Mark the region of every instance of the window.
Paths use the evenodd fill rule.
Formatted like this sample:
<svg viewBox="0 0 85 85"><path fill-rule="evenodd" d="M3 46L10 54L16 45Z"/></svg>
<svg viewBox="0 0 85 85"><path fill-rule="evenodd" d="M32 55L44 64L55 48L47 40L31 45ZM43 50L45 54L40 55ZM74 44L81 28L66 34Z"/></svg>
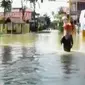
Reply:
<svg viewBox="0 0 85 85"><path fill-rule="evenodd" d="M85 9L85 2L78 2L77 4L77 8L78 10L82 10Z"/></svg>

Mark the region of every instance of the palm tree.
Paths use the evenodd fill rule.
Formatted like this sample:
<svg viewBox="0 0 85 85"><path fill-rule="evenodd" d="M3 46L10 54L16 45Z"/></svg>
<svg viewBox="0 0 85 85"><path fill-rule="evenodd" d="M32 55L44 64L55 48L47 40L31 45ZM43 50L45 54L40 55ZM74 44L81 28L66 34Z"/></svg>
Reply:
<svg viewBox="0 0 85 85"><path fill-rule="evenodd" d="M11 1L13 0L9 1L11 0L2 0L1 3L1 7L4 8L4 13L3 24L3 28L5 28L5 18L6 12L10 12L11 10Z"/></svg>
<svg viewBox="0 0 85 85"><path fill-rule="evenodd" d="M33 27L29 27L33 29L29 29L32 31L37 31L37 25L35 20L36 10L35 12L36 6L36 2L38 2L40 0L23 0L25 1L29 1L31 6L32 3L33 5L33 6L32 18L34 21L33 25L34 23ZM42 0L41 0L42 3L44 1ZM37 4L39 5L39 3ZM39 7L40 7L41 6L39 6Z"/></svg>
<svg viewBox="0 0 85 85"><path fill-rule="evenodd" d="M21 0L21 4L22 8L21 7L22 15L22 19L24 22L24 16L26 8L26 6L24 4L24 0Z"/></svg>
<svg viewBox="0 0 85 85"><path fill-rule="evenodd" d="M34 10L33 15L34 21L35 19L35 15L36 11L35 13L36 6L36 2L39 0L29 0L31 4L32 2L33 4L33 9L34 7L33 12Z"/></svg>
<svg viewBox="0 0 85 85"><path fill-rule="evenodd" d="M12 11L11 10L11 1L9 0L2 0L1 5L2 8L4 8L4 20L5 18L6 12Z"/></svg>
<svg viewBox="0 0 85 85"><path fill-rule="evenodd" d="M26 5L25 7L24 2L27 3L27 1L29 1L31 5L32 2L34 8L34 12L32 13L35 13L35 6L36 4L35 3L39 0L21 0L22 12L22 18L24 21L24 14L26 9ZM34 17L35 17L35 16L34 15Z"/></svg>
<svg viewBox="0 0 85 85"><path fill-rule="evenodd" d="M35 19L35 15L36 11L35 13L36 6L36 2L40 1L38 0L25 0L23 1L28 1L33 4L33 12L34 10L33 15L34 20ZM41 0L41 3L43 3L43 0ZM39 6L39 3L38 4Z"/></svg>

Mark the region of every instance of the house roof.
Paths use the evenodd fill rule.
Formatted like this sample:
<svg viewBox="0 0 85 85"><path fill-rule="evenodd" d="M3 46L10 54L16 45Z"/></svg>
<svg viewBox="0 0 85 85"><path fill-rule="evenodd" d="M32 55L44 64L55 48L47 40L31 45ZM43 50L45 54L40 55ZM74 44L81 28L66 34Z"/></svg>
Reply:
<svg viewBox="0 0 85 85"><path fill-rule="evenodd" d="M22 10L22 8L12 8L12 11L18 11ZM24 10L26 11L30 11L31 12L33 11L29 8L28 8L26 9Z"/></svg>
<svg viewBox="0 0 85 85"><path fill-rule="evenodd" d="M16 23L25 23L22 19L18 18L11 18L11 22Z"/></svg>

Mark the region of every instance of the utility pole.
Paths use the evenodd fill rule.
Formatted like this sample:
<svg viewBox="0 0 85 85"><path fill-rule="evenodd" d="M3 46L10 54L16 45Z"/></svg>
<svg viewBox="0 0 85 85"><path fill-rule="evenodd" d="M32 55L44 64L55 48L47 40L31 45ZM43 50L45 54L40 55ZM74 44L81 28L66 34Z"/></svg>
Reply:
<svg viewBox="0 0 85 85"><path fill-rule="evenodd" d="M35 8L36 10L36 5L35 0L34 0L33 4L34 8L34 10L33 14L34 12L33 17L35 21L35 12L36 14Z"/></svg>
<svg viewBox="0 0 85 85"><path fill-rule="evenodd" d="M71 0L69 0L69 22L71 18Z"/></svg>

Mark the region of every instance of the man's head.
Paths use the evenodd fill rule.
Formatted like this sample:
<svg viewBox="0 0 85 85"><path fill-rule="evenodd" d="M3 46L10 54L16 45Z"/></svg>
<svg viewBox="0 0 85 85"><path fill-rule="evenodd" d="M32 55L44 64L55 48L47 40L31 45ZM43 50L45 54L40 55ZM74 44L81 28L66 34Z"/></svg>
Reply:
<svg viewBox="0 0 85 85"><path fill-rule="evenodd" d="M67 23L68 21L67 17L65 16L63 16L62 19L63 23Z"/></svg>

